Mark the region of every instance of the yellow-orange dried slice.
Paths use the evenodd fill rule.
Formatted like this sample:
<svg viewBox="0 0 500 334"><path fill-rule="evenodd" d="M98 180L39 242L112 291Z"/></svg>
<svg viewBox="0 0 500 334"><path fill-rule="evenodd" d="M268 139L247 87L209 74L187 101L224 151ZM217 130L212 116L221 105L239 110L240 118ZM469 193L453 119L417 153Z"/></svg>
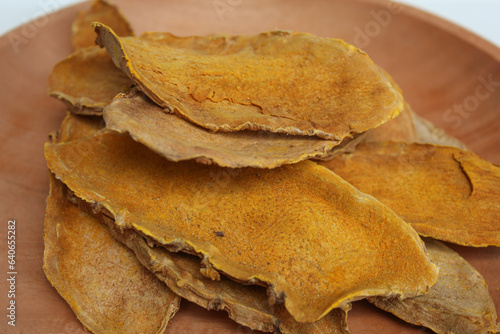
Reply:
<svg viewBox="0 0 500 334"><path fill-rule="evenodd" d="M428 259L421 240L412 228L379 202L359 191L330 171L310 161L306 161L273 169L259 169L249 168L231 169L191 162L171 162L156 154L126 135L102 131L92 137L61 144L46 144L45 153L49 168L80 198L92 204L96 212L104 208L120 229L134 229L167 249L196 254L202 257L204 275L216 279L222 273L240 282L267 285L272 300L284 301L287 309L297 321L310 322L318 320L332 309L371 295L399 295L406 297L418 295L427 291L437 278L437 269Z"/></svg>
<svg viewBox="0 0 500 334"><path fill-rule="evenodd" d="M118 132L127 132L137 141L143 143L151 149L170 160L177 161L195 159L199 162L216 164L225 167L247 167L272 168L285 164L298 162L313 157L324 157L330 154L333 149L339 147L338 142L315 137L293 136L282 134L277 134L264 131L212 132L197 126L173 114L165 113L162 108L155 104L142 93L137 92L126 95L120 95L105 109L104 116L106 127Z"/></svg>
<svg viewBox="0 0 500 334"><path fill-rule="evenodd" d="M373 196L392 209L404 220L409 223L419 234L462 245L480 247L491 245L500 247L500 167L484 160L472 153L452 147L418 144L392 143L361 143L353 153L339 156L322 164L332 170L360 190Z"/></svg>
<svg viewBox="0 0 500 334"><path fill-rule="evenodd" d="M88 137L93 135L104 127L104 121L102 117L94 116L85 116L77 115L67 112L66 116L63 120L61 124L59 132L57 134L56 138L52 139L56 142L65 142L82 138Z"/></svg>
<svg viewBox="0 0 500 334"><path fill-rule="evenodd" d="M170 34L150 33L137 38L129 37L120 38L110 28L96 22L95 29L98 34L97 43L106 48L115 62L146 95L159 105L201 126L214 131L261 130L298 135L314 135L338 141L377 126L396 116L403 108L402 98L364 52L340 40L318 37L304 33L273 31L254 36L213 35L204 37L176 37Z"/></svg>
<svg viewBox="0 0 500 334"><path fill-rule="evenodd" d="M405 107L401 113L395 118L387 122L376 128L370 130L366 132L366 136L363 142L382 142L386 141L407 142L409 143L417 141L417 134L414 121L413 113L409 104L405 102Z"/></svg>
<svg viewBox="0 0 500 334"><path fill-rule="evenodd" d="M115 225L114 220L101 213L97 213L96 216L109 227L112 235L118 240L134 251L137 257L141 263L163 281L178 295L205 308L226 311L231 319L254 330L269 332L297 334L315 333L320 334L341 333L345 334L349 333L347 326L347 310L339 309L332 310L328 315L313 323L299 323L295 321L282 305L269 305L265 289L259 286L241 284L222 276L219 280L212 280L202 275L200 271L200 262L198 257L180 252L171 252L161 247L151 247L146 239L133 230L120 231ZM73 197L87 211L92 211L89 205L77 198Z"/></svg>
<svg viewBox="0 0 500 334"><path fill-rule="evenodd" d="M384 124L368 131L364 140L364 141L369 142L390 141L411 142L415 142L417 137L414 121L413 112L409 104L404 100L404 108L398 116ZM401 88L390 75L390 74L383 69L379 67L379 71L383 77L385 77L398 92L403 96Z"/></svg>
<svg viewBox="0 0 500 334"><path fill-rule="evenodd" d="M494 303L489 293L486 283L480 273L458 254L440 242L426 238L425 243L431 259L440 269L437 283L433 286L427 294L420 296L401 300L396 298L369 298L370 301L380 308L391 313L408 322L427 327L440 334L453 333L473 333L480 334L496 332L496 322L497 316Z"/></svg>
<svg viewBox="0 0 500 334"><path fill-rule="evenodd" d="M120 36L132 36L134 35L131 27L118 8L104 0L94 0L89 10L79 12L72 26L72 36L71 41L75 50L95 45L96 35L92 28L91 24L96 21L101 22L109 26Z"/></svg>
<svg viewBox="0 0 500 334"><path fill-rule="evenodd" d="M103 108L110 103L117 94L128 91L133 84L128 77L114 65L108 53L104 50L96 46L92 47L84 48L77 51L65 59L55 65L49 78L47 90L50 95L64 102L69 110L76 114L95 115L102 115Z"/></svg>
<svg viewBox="0 0 500 334"><path fill-rule="evenodd" d="M159 247L151 248L145 239L134 231L128 230L121 233L110 218L102 214L95 214L101 221L107 224L113 236L122 243L134 251L140 262L178 295L209 309L225 310L233 320L254 330L283 333L305 334L311 332L328 334L333 333L348 334L347 321L347 310L334 309L326 316L314 323L297 323L282 306L273 307L269 305L264 288L253 285L243 285L226 278L219 281L213 281L200 274L200 262L198 258L184 253L173 253ZM61 142L87 137L96 133L103 125L102 118L81 116L68 113L61 125L60 132L54 140ZM89 214L94 214L89 206L69 192L68 198L83 207ZM96 224L96 218L87 214L80 214L85 224Z"/></svg>
<svg viewBox="0 0 500 334"><path fill-rule="evenodd" d="M45 247L43 268L48 279L58 292L67 302L83 325L92 333L163 333L169 321L179 308L180 298L150 272L140 264L132 251L115 241L105 226L70 202L62 184L51 175L50 180L50 192L47 202L44 236Z"/></svg>
<svg viewBox="0 0 500 334"><path fill-rule="evenodd" d="M466 145L456 138L449 135L441 128L440 128L429 121L416 114L413 115L417 138L417 141L421 143L432 144L446 146L450 146L458 148L463 150L467 150Z"/></svg>

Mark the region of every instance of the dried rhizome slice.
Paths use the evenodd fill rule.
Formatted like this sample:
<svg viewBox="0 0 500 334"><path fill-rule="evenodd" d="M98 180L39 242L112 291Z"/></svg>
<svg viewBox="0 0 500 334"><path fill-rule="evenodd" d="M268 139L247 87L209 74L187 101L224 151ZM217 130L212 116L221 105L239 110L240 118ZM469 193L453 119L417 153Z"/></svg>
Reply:
<svg viewBox="0 0 500 334"><path fill-rule="evenodd" d="M467 150L466 145L456 138L449 135L441 128L415 113L407 102L405 102L405 107L397 117L387 122L376 128L367 131L363 141L366 142L383 142L388 141L412 143L422 143L456 147L463 150ZM397 88L397 83L392 84Z"/></svg>
<svg viewBox="0 0 500 334"><path fill-rule="evenodd" d="M452 147L423 144L388 143L361 143L354 152L338 156L332 160L320 163L332 170L360 190L373 196L389 207L414 228L419 234L462 245L480 247L491 245L500 247L500 167L484 160L472 153Z"/></svg>
<svg viewBox="0 0 500 334"><path fill-rule="evenodd" d="M167 286L141 265L131 250L115 241L105 226L70 202L62 185L51 173L50 180L50 192L47 201L44 236L45 247L43 268L48 279L58 292L67 302L83 325L92 333L163 333L169 321L179 308L180 298L171 291Z"/></svg>
<svg viewBox="0 0 500 334"><path fill-rule="evenodd" d="M101 212L95 214L98 219L107 224L113 236L128 247L133 250L141 263L163 281L178 295L205 308L226 311L231 319L254 330L287 334L304 334L315 333L320 334L349 333L347 326L347 310L337 308L332 310L328 315L313 323L298 323L286 310L283 305L269 305L265 288L254 285L244 285L222 276L219 280L213 280L202 275L200 271L200 261L198 257L180 252L171 252L162 247L155 247L149 244L147 239L131 229L120 231L115 224L113 219ZM92 212L91 205L73 196L72 198L86 211Z"/></svg>
<svg viewBox="0 0 500 334"><path fill-rule="evenodd" d="M261 130L298 135L314 135L339 141L377 126L396 116L403 108L403 99L364 52L340 40L319 37L304 33L273 31L254 36L211 35L204 37L176 37L167 33L145 33L141 38L127 37L120 38L111 29L100 23L94 23L95 29L98 34L97 43L107 49L114 61L146 95L159 105L196 124L214 131Z"/></svg>
<svg viewBox="0 0 500 334"><path fill-rule="evenodd" d="M67 112L65 117L62 122L59 131L50 135L52 142L66 142L82 138L89 137L93 135L104 127L104 121L102 117L94 116L87 116L77 115Z"/></svg>
<svg viewBox="0 0 500 334"><path fill-rule="evenodd" d="M108 53L104 50L96 46L79 49L67 58L61 61L54 66L49 78L47 90L50 95L64 102L70 111L77 114L94 115L102 115L103 108L110 103L115 96L119 93L126 92L131 88L132 83L128 77L114 65Z"/></svg>
<svg viewBox="0 0 500 334"><path fill-rule="evenodd" d="M127 132L137 141L142 143L169 160L176 161L195 159L199 162L216 164L225 167L246 167L273 168L284 164L293 163L314 157L324 157L331 154L333 150L345 148L350 139L346 139L344 145L339 145L336 141L306 136L293 136L262 131L213 132L195 125L173 114L166 113L142 93L137 90L128 94L121 94L104 110L104 118L106 122L106 127L117 132Z"/></svg>
<svg viewBox="0 0 500 334"><path fill-rule="evenodd" d="M398 116L376 128L367 131L364 141L368 142L389 141L387 140L407 142L414 142L416 138L416 131L414 123L413 112L408 102L404 101L404 108ZM386 78L397 91L403 96L403 93L400 87L394 80L390 74L379 66L378 69L382 76Z"/></svg>
<svg viewBox="0 0 500 334"><path fill-rule="evenodd" d="M463 150L467 150L466 145L456 138L449 135L441 128L440 128L424 118L414 113L413 117L417 136L417 141L421 143L425 143L446 146L450 146L458 148Z"/></svg>
<svg viewBox="0 0 500 334"><path fill-rule="evenodd" d="M401 113L395 118L387 122L376 128L366 131L366 137L362 140L365 142L379 142L386 141L409 142L413 142L417 141L417 134L414 122L414 115L409 104L405 102L405 107Z"/></svg>
<svg viewBox="0 0 500 334"><path fill-rule="evenodd" d="M131 26L121 13L117 7L104 0L94 0L89 10L79 12L72 25L72 36L71 41L75 50L95 45L95 39L96 37L91 25L94 21L102 22L110 27L120 36L134 36Z"/></svg>
<svg viewBox="0 0 500 334"><path fill-rule="evenodd" d="M423 243L414 230L380 202L362 193L330 171L310 161L306 161L273 169L259 169L249 168L231 169L191 162L170 162L124 134L102 131L92 137L61 144L46 144L45 153L49 168L80 198L94 205L94 211L105 210L120 229L134 229L158 244L170 250L188 252L202 257L203 274L216 280L220 273L241 282L268 286L271 300L277 302L284 300L286 308L297 321L310 322L318 320L332 309L371 295L398 295L408 297L425 293L437 278L437 269L428 259Z"/></svg>
<svg viewBox="0 0 500 334"><path fill-rule="evenodd" d="M440 269L437 283L433 286L427 294L412 298L403 299L374 297L368 299L378 307L394 314L405 321L430 328L436 333L449 334L458 334L467 333L476 334L495 333L497 316L494 304L485 281L479 272L457 253L438 241L430 239L425 239L426 248L432 260Z"/></svg>
<svg viewBox="0 0 500 334"><path fill-rule="evenodd" d="M72 201L79 204L86 211L95 215L103 222L107 224L113 236L135 252L137 257L142 264L164 282L178 295L209 309L225 310L233 320L252 329L257 330L287 334L315 333L336 333L347 334L347 310L339 309L334 309L326 316L314 323L299 323L295 321L282 305L274 307L269 305L265 289L254 285L243 285L223 277L217 282L203 276L200 272L200 262L198 257L180 252L176 253L170 252L165 249L148 245L147 240L136 232L131 230L119 231L112 219L101 213L93 213L90 206L76 197L70 191L69 195ZM91 136L101 128L102 124L99 117L86 117L68 113L62 123L60 132L57 137L60 142ZM86 215L87 220L97 220L92 216Z"/></svg>

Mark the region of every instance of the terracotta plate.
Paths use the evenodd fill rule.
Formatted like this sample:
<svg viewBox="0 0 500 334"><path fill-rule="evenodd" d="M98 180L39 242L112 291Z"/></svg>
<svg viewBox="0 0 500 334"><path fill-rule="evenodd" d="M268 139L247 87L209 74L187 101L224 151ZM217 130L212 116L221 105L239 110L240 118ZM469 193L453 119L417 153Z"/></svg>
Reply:
<svg viewBox="0 0 500 334"><path fill-rule="evenodd" d="M216 32L252 34L275 28L309 32L323 36L339 37L366 50L375 61L387 70L401 86L406 97L416 112L443 127L466 143L473 151L493 162L500 163L500 50L487 42L460 28L423 12L401 5L388 5L386 1L296 0L205 0L149 0L145 1L113 0L130 20L137 34L147 30L168 31L178 35L205 34ZM0 282L0 304L4 315L0 322L0 333L85 333L68 306L50 285L42 271L43 240L42 236L45 201L48 191L48 173L43 154L43 145L49 132L56 129L66 112L62 103L46 95L46 82L52 66L71 52L70 27L77 11L89 5L85 4L68 8L29 23L0 37L0 102L0 201L0 269L3 273ZM209 312L184 301L179 312L165 333L251 333L248 329L239 327L222 312ZM349 327L353 333L422 333L422 328L408 325L364 302L356 302L349 316ZM496 305L500 310L500 248L471 249L452 246L484 275ZM8 270L6 238L9 220L16 220L16 283L15 287L16 327L7 326L6 309L10 303L6 278Z"/></svg>

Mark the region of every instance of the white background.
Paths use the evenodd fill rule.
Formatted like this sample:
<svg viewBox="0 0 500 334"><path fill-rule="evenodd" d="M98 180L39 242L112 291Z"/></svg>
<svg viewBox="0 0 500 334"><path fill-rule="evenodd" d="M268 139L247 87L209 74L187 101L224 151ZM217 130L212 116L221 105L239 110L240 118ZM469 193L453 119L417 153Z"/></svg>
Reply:
<svg viewBox="0 0 500 334"><path fill-rule="evenodd" d="M479 35L500 47L500 0L401 0L399 2L411 5L442 17L459 25ZM47 7L60 9L81 1L82 0L1 0L0 5L0 35L4 34L10 30L33 19L38 15L45 14L44 8Z"/></svg>

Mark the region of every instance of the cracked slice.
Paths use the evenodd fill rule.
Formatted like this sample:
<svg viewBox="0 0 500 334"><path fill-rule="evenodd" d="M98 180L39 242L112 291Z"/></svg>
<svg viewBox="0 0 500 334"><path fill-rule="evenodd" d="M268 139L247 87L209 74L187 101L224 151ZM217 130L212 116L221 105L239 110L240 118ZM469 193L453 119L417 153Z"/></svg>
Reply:
<svg viewBox="0 0 500 334"><path fill-rule="evenodd" d="M94 115L102 115L103 108L109 104L115 96L119 93L127 92L131 87L132 83L128 77L114 65L108 53L104 50L96 46L78 50L68 57L55 65L50 75L47 90L49 94L65 103L70 111L77 114Z"/></svg>
<svg viewBox="0 0 500 334"><path fill-rule="evenodd" d="M430 328L437 333L454 333L458 334L465 333L478 334L495 333L497 316L493 301L489 293L486 283L480 273L458 254L440 242L430 239L426 239L425 244L431 259L440 269L437 283L430 289L429 293L417 297L400 300L396 298L369 298L369 301L384 310L392 313L405 321Z"/></svg>
<svg viewBox="0 0 500 334"><path fill-rule="evenodd" d="M253 285L243 285L223 277L218 281L214 281L203 276L200 272L200 262L197 257L183 253L173 253L162 248L149 246L146 239L132 230L126 230L121 233L110 218L102 214L94 214L103 222L107 224L113 236L118 240L134 251L140 262L178 295L208 309L225 310L233 320L252 329L257 330L287 334L308 334L312 332L319 334L348 334L347 321L347 311L340 309L334 309L326 316L314 323L297 323L282 306L273 307L268 304L267 296L264 288ZM85 117L68 113L62 124L56 140L63 142L91 136L101 128L103 123L100 117ZM70 193L72 202L77 202L86 211L93 214L90 206ZM96 218L87 214L85 218L88 224L95 224Z"/></svg>
<svg viewBox="0 0 500 334"><path fill-rule="evenodd" d="M89 10L79 12L72 25L72 34L71 41L75 50L95 45L95 41L96 37L91 25L95 21L101 22L109 26L120 36L133 36L133 31L128 22L117 7L108 3L108 1L102 0L94 0Z"/></svg>
<svg viewBox="0 0 500 334"><path fill-rule="evenodd" d="M268 304L268 298L264 288L256 285L244 285L224 277L219 280L212 280L202 275L200 271L200 262L198 257L180 252L171 252L161 247L150 246L148 240L133 230L120 231L115 225L114 220L101 213L95 214L100 221L108 225L112 235L118 240L134 251L137 257L141 263L163 281L178 295L207 309L223 310L227 312L230 318L237 322L254 330L287 334L307 334L311 333L322 334L348 334L347 321L347 310L337 309L332 310L328 315L313 323L297 323L282 305L273 306ZM91 206L78 198L74 197L85 211L93 212Z"/></svg>
<svg viewBox="0 0 500 334"><path fill-rule="evenodd" d="M80 198L94 205L94 211L104 210L114 218L119 229L134 229L167 249L195 254L203 258L203 272L206 276L218 279L220 272L240 282L268 286L271 299L276 302L284 301L287 309L297 321L310 322L318 320L332 309L371 295L399 295L409 297L425 293L437 278L437 269L428 259L423 243L412 228L379 202L357 190L330 171L312 162L307 161L270 170L249 168L231 169L191 162L170 162L125 135L109 132L101 132L92 137L61 144L46 144L45 153L49 168Z"/></svg>
<svg viewBox="0 0 500 334"><path fill-rule="evenodd" d="M98 36L97 43L106 48L115 62L143 92L157 104L196 124L214 131L262 130L299 135L314 135L339 141L377 126L396 116L403 108L402 97L364 52L340 40L318 37L311 34L280 31L267 32L254 36L211 35L204 37L176 37L167 33L147 33L138 38L128 37L120 38L111 29L97 22L94 26Z"/></svg>
<svg viewBox="0 0 500 334"><path fill-rule="evenodd" d="M389 207L408 223L421 235L467 246L483 247L491 245L500 247L500 167L484 160L472 153L452 147L425 144L389 143L361 143L353 153L339 156L321 164L332 170L360 190L373 196Z"/></svg>
<svg viewBox="0 0 500 334"><path fill-rule="evenodd" d="M139 263L133 252L115 241L105 227L88 214L83 212L75 205L69 202L64 186L50 174L50 192L47 202L44 236L45 247L43 268L47 278L69 305L78 318L87 329L94 333L163 333L169 321L179 309L180 298Z"/></svg>
<svg viewBox="0 0 500 334"><path fill-rule="evenodd" d="M193 124L175 115L166 113L143 94L139 92L132 92L131 94L119 96L105 109L104 116L107 128L119 132L127 132L137 141L170 160L175 161L194 159L199 162L216 164L225 167L246 167L273 168L284 164L293 163L313 157L324 157L332 153L332 150L345 147L345 145L339 146L337 141L323 139L316 137L293 136L282 134L276 134L265 131L256 131L221 132L214 133Z"/></svg>

